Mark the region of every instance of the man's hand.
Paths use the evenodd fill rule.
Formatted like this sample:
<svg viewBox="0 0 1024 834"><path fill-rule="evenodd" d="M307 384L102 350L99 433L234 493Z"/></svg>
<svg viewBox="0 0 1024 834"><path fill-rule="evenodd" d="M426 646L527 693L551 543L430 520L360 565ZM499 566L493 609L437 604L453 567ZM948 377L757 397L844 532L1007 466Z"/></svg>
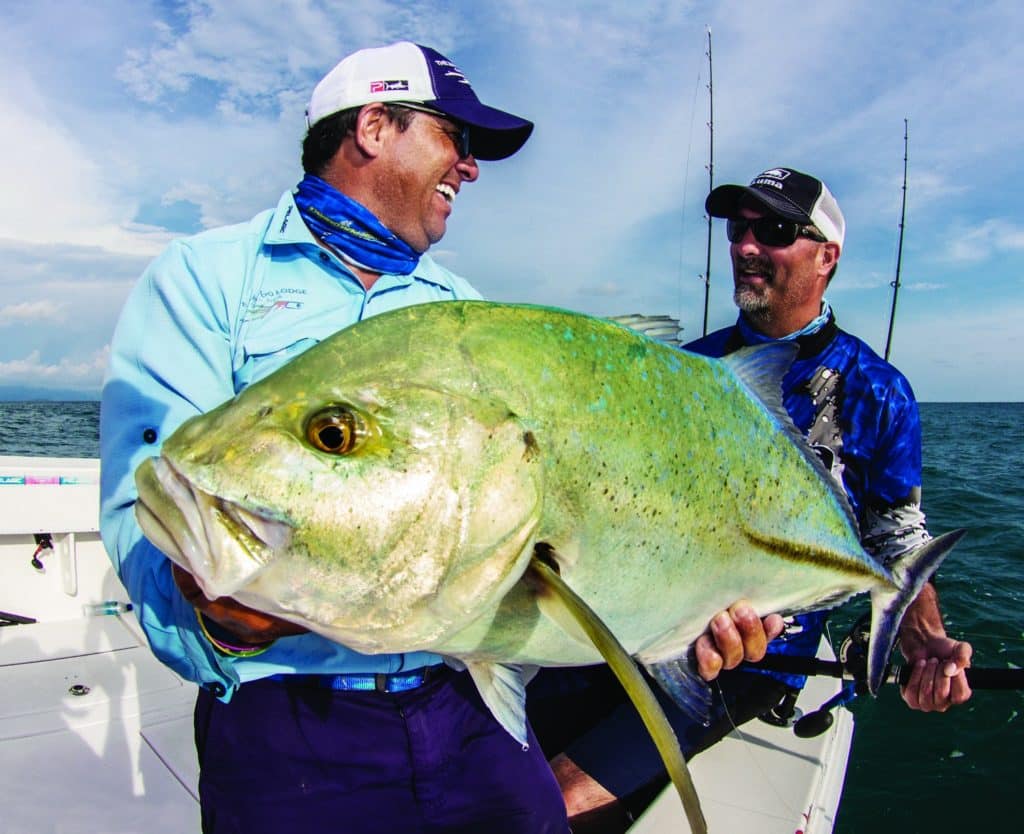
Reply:
<svg viewBox="0 0 1024 834"><path fill-rule="evenodd" d="M930 640L911 656L907 656L907 663L913 667L911 677L902 690L902 697L911 708L927 712L944 712L952 706L964 703L971 697L972 692L966 678L965 669L970 667L973 649L969 643L945 637L937 637Z"/></svg>
<svg viewBox="0 0 1024 834"><path fill-rule="evenodd" d="M972 693L964 670L970 666L973 649L969 643L952 639L947 636L942 620L937 594L933 585L927 583L905 613L900 629L900 646L908 665L912 666L911 677L901 691L903 699L911 708L927 712L944 712L953 706L967 702Z"/></svg>
<svg viewBox="0 0 1024 834"><path fill-rule="evenodd" d="M174 563L172 569L175 582L187 601L209 619L214 621L238 637L240 643L257 646L269 643L280 637L295 635L307 632L306 628L245 606L229 597L221 597L212 601L207 598L192 575Z"/></svg>
<svg viewBox="0 0 1024 834"><path fill-rule="evenodd" d="M762 620L748 602L741 600L735 603L726 611L722 611L713 618L707 631L694 643L699 675L706 681L714 680L723 669L732 669L744 661L758 661L764 657L768 642L778 636L783 630L783 618L777 614L770 614Z"/></svg>

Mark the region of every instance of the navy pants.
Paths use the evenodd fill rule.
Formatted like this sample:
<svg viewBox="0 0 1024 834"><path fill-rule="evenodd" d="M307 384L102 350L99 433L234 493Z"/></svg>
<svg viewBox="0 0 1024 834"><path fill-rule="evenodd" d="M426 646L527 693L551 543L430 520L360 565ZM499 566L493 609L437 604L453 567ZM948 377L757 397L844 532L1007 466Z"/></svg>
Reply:
<svg viewBox="0 0 1024 834"><path fill-rule="evenodd" d="M194 714L199 767L203 834L279 834L283 831L426 834L566 834L569 830L561 793L532 731L527 752L496 722L482 702L468 674L445 670L414 690L399 693L343 692L277 680L262 680L243 684L227 705L201 689Z"/></svg>

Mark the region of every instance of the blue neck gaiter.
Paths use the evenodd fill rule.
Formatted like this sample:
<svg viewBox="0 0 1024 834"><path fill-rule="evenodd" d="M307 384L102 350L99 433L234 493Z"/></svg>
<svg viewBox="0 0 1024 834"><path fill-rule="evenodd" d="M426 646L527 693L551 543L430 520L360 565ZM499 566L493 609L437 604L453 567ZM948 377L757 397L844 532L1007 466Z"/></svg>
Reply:
<svg viewBox="0 0 1024 834"><path fill-rule="evenodd" d="M314 235L335 248L358 266L383 274L408 275L416 268L420 257L418 253L384 226L369 210L340 192L318 177L307 174L295 189L294 199L303 220Z"/></svg>

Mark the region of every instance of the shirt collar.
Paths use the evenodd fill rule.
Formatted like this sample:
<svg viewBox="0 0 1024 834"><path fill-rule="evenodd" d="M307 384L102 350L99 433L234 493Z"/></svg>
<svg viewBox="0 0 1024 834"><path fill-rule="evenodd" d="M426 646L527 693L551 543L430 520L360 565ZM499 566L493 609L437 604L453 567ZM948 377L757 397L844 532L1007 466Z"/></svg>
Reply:
<svg viewBox="0 0 1024 834"><path fill-rule="evenodd" d="M806 325L798 330L779 338L770 337L754 329L741 312L737 323L746 344L750 345L778 341L793 341L815 333L822 329L829 321L831 317L831 309L827 299L822 298L821 313Z"/></svg>
<svg viewBox="0 0 1024 834"><path fill-rule="evenodd" d="M282 245L305 245L315 247L319 252L322 248L302 220L291 191L285 191L275 209L264 237L264 244L271 246ZM393 287L411 284L414 279L437 285L454 292L454 288L448 272L437 264L428 254L424 253L414 271L408 276L387 275L387 280L383 286Z"/></svg>

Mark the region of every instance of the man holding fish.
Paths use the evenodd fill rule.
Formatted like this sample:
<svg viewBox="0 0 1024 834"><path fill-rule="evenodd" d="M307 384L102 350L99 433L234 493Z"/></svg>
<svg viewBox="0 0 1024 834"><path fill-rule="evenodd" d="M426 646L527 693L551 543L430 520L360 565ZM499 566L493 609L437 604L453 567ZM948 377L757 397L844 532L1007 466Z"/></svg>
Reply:
<svg viewBox="0 0 1024 834"><path fill-rule="evenodd" d="M860 340L840 330L824 294L836 270L844 241L846 222L832 194L821 180L781 166L761 173L748 186L722 185L707 197L706 209L711 216L726 218L734 276L734 300L741 313L736 324L687 345L688 351L722 357L746 346L789 340L800 348L783 382L784 407L852 502L866 550L885 565L930 539L920 505L921 455L917 405L908 381ZM623 705L567 746L553 761L577 832L615 832L624 830L630 817L664 779L661 764L629 703ZM696 659L704 679L720 678L716 720L708 730L665 702L685 752L691 756L723 737L733 726L771 709L786 695L788 687L802 687L804 679L734 670L745 659L752 659L749 649L777 635L778 620L762 621L742 602L713 621L711 631L694 645ZM943 712L971 696L964 669L970 665L971 646L946 635L934 584L928 583L906 612L899 633L899 645L913 672L901 695L912 709ZM826 611L799 615L766 651L814 656L821 636ZM576 694L573 708L583 709Z"/></svg>
<svg viewBox="0 0 1024 834"><path fill-rule="evenodd" d="M195 715L203 831L212 834L316 830L330 819L366 834L404 830L530 834L568 831L564 802L538 743L519 744L483 705L469 676L451 669L432 651L365 654L224 596L206 594L193 574L165 558L210 566L201 548L220 542L211 517L237 533L247 524L273 542L280 533L279 519L262 519L207 498L177 526L152 517L145 538L138 525L135 473L191 417L211 411L336 331L383 312L428 302L480 298L474 288L424 254L443 235L460 187L478 179L478 159L495 160L514 155L533 131L531 122L482 104L457 66L432 49L407 42L353 53L337 65L314 89L307 111L308 132L303 145L304 178L276 207L246 222L173 242L147 269L126 303L114 337L101 415L102 494L101 527L104 540L156 656L200 686ZM352 425L328 421L318 427L317 442L329 447L352 437ZM760 656L766 636L741 616L749 656ZM733 634L721 648L728 658L742 637ZM181 494L186 488L171 475L166 487Z"/></svg>
<svg viewBox="0 0 1024 834"><path fill-rule="evenodd" d="M527 142L533 123L480 102L460 69L433 49L406 42L350 54L318 83L309 102L303 154L304 179L273 209L242 225L214 230L174 243L149 267L127 302L115 335L102 404L103 537L158 658L201 686L195 713L203 831L212 834L318 830L330 821L367 834L407 830L565 833L567 828L562 799L538 744L525 751L481 708L473 684L428 652L368 656L226 598L208 600L190 573L172 564L141 533L134 517L134 471L188 417L215 407L326 336L362 318L405 305L480 296L469 284L424 254L443 235L459 190L479 177L478 160L506 159Z"/></svg>

